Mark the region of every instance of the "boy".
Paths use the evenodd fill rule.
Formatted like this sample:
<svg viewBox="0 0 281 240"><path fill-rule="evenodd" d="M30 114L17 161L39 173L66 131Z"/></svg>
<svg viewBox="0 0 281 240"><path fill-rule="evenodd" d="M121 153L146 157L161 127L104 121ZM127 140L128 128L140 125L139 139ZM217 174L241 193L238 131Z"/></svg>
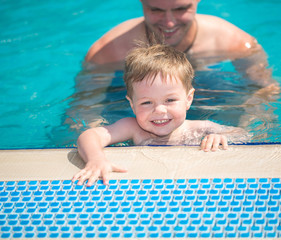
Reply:
<svg viewBox="0 0 281 240"><path fill-rule="evenodd" d="M88 129L78 137L78 152L86 163L85 168L79 172L73 177L73 181L79 180L77 184L81 184L88 179L87 186L91 186L100 175L103 179L104 184L108 184L110 171L123 172L127 171L114 165L107 160L103 151L104 147L118 142L122 142L132 139L136 145L146 145L150 144L159 145L182 145L199 144L202 138L201 147L204 151L216 151L221 143L223 149L227 149L227 136L232 142L245 136L245 132L239 128L223 126L209 121L194 121L186 120L186 112L190 107L193 100L194 90L191 84L194 74L193 70L185 54L169 46L156 44L151 46L141 46L132 50L129 54L126 59L124 78L127 90L127 98L136 117L124 118L111 125Z"/></svg>

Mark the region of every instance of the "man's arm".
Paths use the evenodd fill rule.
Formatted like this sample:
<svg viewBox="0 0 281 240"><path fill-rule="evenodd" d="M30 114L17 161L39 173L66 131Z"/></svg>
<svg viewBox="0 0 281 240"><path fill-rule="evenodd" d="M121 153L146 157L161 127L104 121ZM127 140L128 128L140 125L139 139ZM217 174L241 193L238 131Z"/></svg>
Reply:
<svg viewBox="0 0 281 240"><path fill-rule="evenodd" d="M280 93L280 85L276 80L272 78L272 70L269 66L267 59L267 56L263 48L259 44L253 49L251 54L242 58L237 59L233 61L233 63L238 72L241 73L244 78L250 80L256 86L257 90L249 96L249 98L240 106L244 107L245 113L241 117L239 122L239 126L245 127L249 126L250 122L255 118L264 119L269 122L274 122L276 117L271 109L265 110L264 106L268 105L276 100Z"/></svg>
<svg viewBox="0 0 281 240"><path fill-rule="evenodd" d="M261 87L266 87L272 85L278 86L277 82L272 77L272 71L269 67L268 61L267 60L267 56L264 50L261 45L256 42L255 42L253 46L248 50L250 51L244 55L246 56L239 57L232 61L233 64L238 72L242 74L245 78L250 80L258 86Z"/></svg>
<svg viewBox="0 0 281 240"><path fill-rule="evenodd" d="M260 87L265 87L271 84L276 84L276 82L271 75L271 69L268 68L268 63L266 54L262 47L253 36L227 21L218 17L207 15L198 14L197 17L199 25L198 39L196 45L193 49L195 53L203 52L207 53L212 52L223 55L230 58L238 72L242 74L246 78L252 81Z"/></svg>

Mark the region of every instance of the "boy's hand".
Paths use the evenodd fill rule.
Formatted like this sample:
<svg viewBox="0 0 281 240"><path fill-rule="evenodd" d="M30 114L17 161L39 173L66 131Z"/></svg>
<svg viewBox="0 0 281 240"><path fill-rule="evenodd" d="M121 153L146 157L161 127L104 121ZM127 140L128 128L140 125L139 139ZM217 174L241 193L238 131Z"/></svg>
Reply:
<svg viewBox="0 0 281 240"><path fill-rule="evenodd" d="M224 135L215 134L211 134L206 136L205 136L201 143L201 149L206 152L211 151L209 150L214 151L218 150L220 144L221 144L223 149L226 150L228 148L227 139Z"/></svg>
<svg viewBox="0 0 281 240"><path fill-rule="evenodd" d="M72 180L73 182L77 180L78 180L78 185L83 185L84 181L88 180L86 186L90 186L101 176L103 180L103 182L106 186L109 182L109 173L112 172L127 172L127 170L118 167L106 160L101 160L103 161L92 161L87 163L84 169L82 169L79 173L75 174Z"/></svg>

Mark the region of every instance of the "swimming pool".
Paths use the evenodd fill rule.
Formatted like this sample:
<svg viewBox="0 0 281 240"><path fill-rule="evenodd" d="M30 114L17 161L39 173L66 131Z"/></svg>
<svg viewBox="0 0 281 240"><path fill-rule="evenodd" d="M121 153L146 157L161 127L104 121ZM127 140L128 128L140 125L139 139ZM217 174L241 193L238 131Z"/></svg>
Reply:
<svg viewBox="0 0 281 240"><path fill-rule="evenodd" d="M111 5L99 1L95 2L83 0L78 2L60 1L41 2L24 0L19 2L3 2L0 9L1 43L0 57L1 61L0 72L2 83L0 87L1 98L0 107L0 123L1 133L0 148L4 149L23 148L48 148L73 146L84 125L93 120L102 117L111 123L122 117L133 115L124 97L126 93L121 70L111 71L102 69L97 72L89 71L82 71L82 61L90 45L104 33L117 24L129 18L141 16L142 12L139 1L110 1ZM280 124L281 120L280 95L274 96L271 100L261 104L261 113L259 115L255 105L247 109L240 107L250 94L248 90L255 92L255 87L248 83L241 84L241 80L245 80L234 70L230 61L223 61L209 65L203 70L197 71L194 86L197 90L194 104L187 117L191 119L208 119L229 125L238 125L242 115L247 117L247 129L256 134L254 141L259 142L280 142ZM279 41L281 34L278 30L281 23L281 17L279 11L281 3L277 1L236 1L235 5L222 0L216 1L200 1L198 12L219 16L235 24L257 38L267 53L270 67L273 72L273 78L281 84L281 62L280 58L281 48ZM223 81L224 85L218 84Z"/></svg>

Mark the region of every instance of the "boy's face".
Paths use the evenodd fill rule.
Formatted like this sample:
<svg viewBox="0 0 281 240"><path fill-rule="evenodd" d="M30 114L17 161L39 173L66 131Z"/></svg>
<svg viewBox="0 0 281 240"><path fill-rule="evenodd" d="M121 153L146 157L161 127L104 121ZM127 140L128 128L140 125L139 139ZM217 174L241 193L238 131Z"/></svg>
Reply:
<svg viewBox="0 0 281 240"><path fill-rule="evenodd" d="M127 97L136 116L137 121L141 128L157 136L166 136L170 134L175 130L182 125L186 118L186 111L190 108L193 98L194 89L191 89L188 94L181 81L168 76L165 81L161 75L162 74L158 74L153 81L149 77L145 77L143 81L133 83L133 90L132 99Z"/></svg>
<svg viewBox="0 0 281 240"><path fill-rule="evenodd" d="M174 47L178 46L184 39L191 26L191 25L196 13L199 0L141 0L143 7L143 12L145 17L146 23L149 29L156 34L163 35L166 43Z"/></svg>

